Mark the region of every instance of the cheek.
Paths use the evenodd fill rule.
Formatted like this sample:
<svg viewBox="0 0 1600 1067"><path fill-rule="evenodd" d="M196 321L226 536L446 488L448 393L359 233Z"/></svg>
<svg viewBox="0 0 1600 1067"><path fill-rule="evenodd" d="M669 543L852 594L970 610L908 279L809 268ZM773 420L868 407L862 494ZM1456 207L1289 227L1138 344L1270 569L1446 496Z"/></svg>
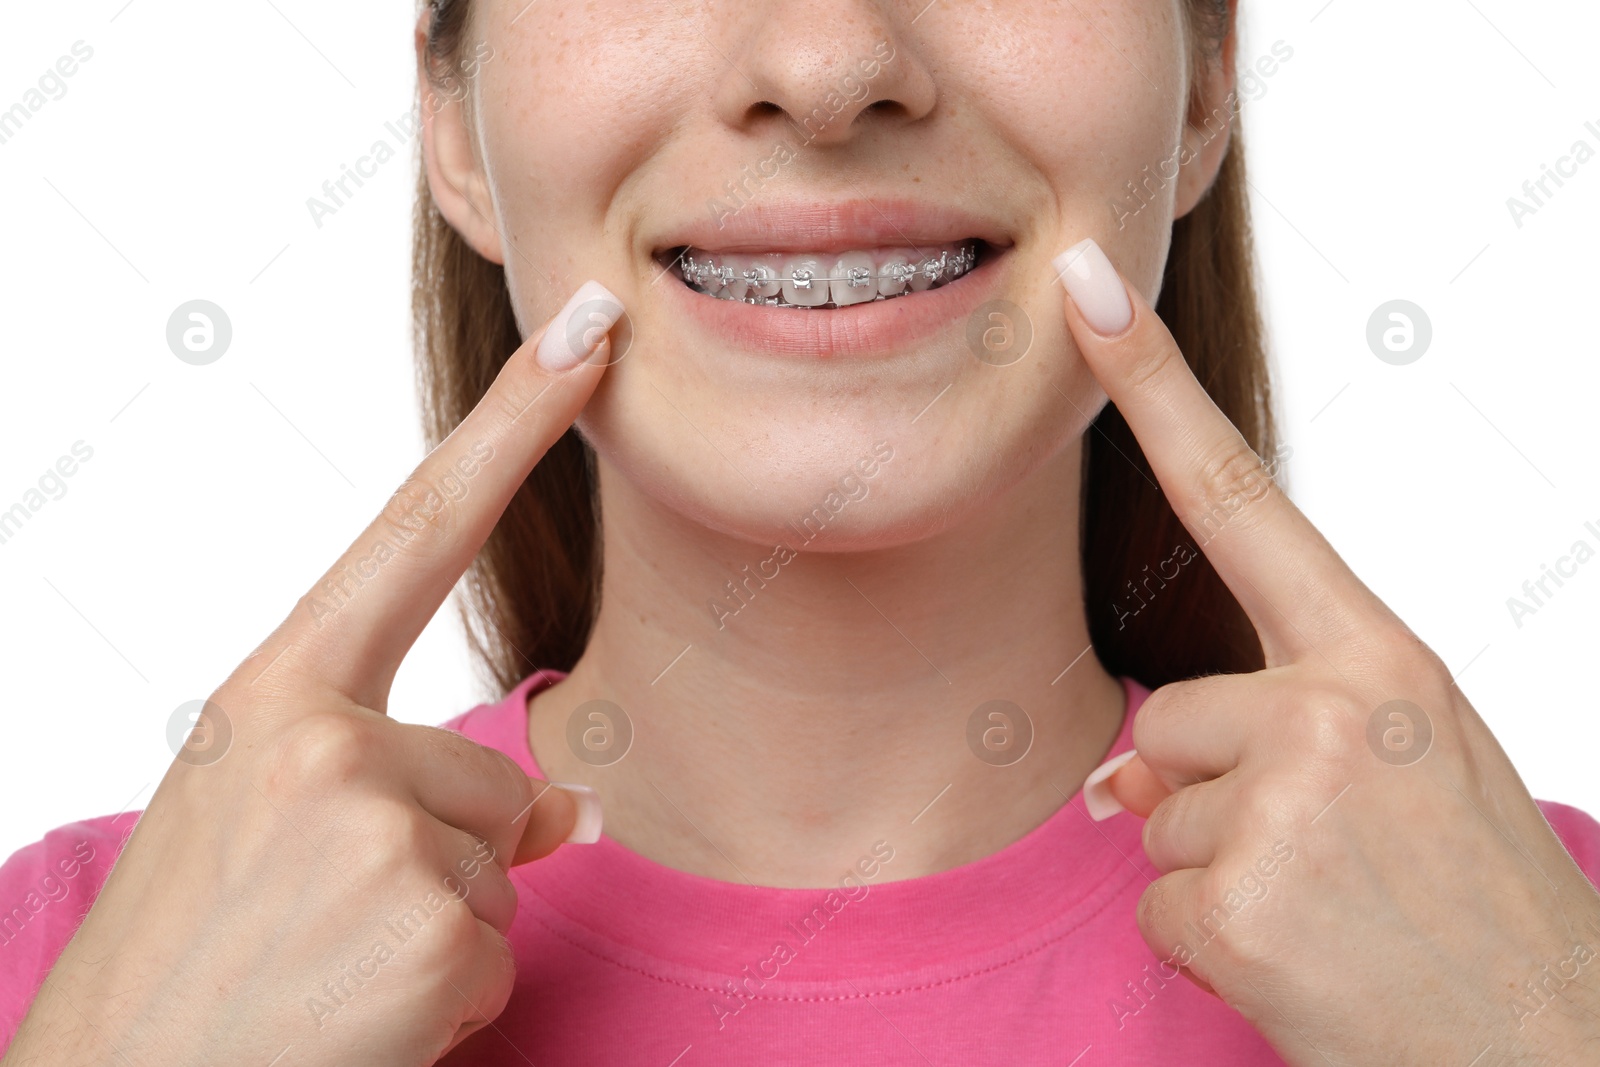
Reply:
<svg viewBox="0 0 1600 1067"><path fill-rule="evenodd" d="M514 303L525 327L540 325L582 281L602 271L615 280L624 249L615 240L599 240L615 223L609 214L624 187L658 151L683 103L682 52L687 46L688 21L670 15L670 6L645 5L641 13L617 4L536 6L493 42L495 59L483 65L478 81L477 136L504 249L504 263ZM526 3L518 0L495 17L504 26Z"/></svg>
<svg viewBox="0 0 1600 1067"><path fill-rule="evenodd" d="M1091 235L1133 257L1159 263L1166 252L1162 232L1170 223L1177 182L1157 180L1150 189L1145 179L1176 157L1184 127L1188 67L1181 9L1182 1L1085 3L1075 1L1041 10L1032 4L1002 28L976 16L963 28L976 42L966 74L961 72L957 55L951 55L951 73L968 85L967 98L1008 149L1025 156L1024 166L1041 176L1055 200L1056 221L1072 233L1049 233L1050 239L1067 238L1061 247ZM1142 189L1133 206L1149 205L1135 217L1124 209L1134 188ZM973 53L987 57L979 69L969 67ZM1131 273L1143 282L1150 271Z"/></svg>

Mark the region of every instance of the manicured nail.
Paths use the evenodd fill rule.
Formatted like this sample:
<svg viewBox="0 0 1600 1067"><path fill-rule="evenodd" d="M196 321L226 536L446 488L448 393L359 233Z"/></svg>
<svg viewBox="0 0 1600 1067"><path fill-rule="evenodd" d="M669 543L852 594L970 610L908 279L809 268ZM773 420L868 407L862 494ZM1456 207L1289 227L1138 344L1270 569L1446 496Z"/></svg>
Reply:
<svg viewBox="0 0 1600 1067"><path fill-rule="evenodd" d="M597 348L624 312L622 302L598 281L590 280L581 285L551 322L539 343L536 354L537 361L546 371L557 372L568 370L587 358Z"/></svg>
<svg viewBox="0 0 1600 1067"><path fill-rule="evenodd" d="M566 839L566 843L583 844L597 843L601 835L603 816L600 798L594 789L580 784L551 782L552 785L569 793L573 798L577 811L574 827Z"/></svg>
<svg viewBox="0 0 1600 1067"><path fill-rule="evenodd" d="M1125 810L1111 793L1108 780L1114 772L1126 763L1137 753L1131 749L1108 760L1092 771L1085 781L1081 790L1086 808L1093 821L1100 821Z"/></svg>
<svg viewBox="0 0 1600 1067"><path fill-rule="evenodd" d="M1052 262L1057 275L1078 307L1088 325L1098 334L1109 337L1117 335L1127 328L1132 319L1132 309L1125 285L1105 254L1093 239L1089 238L1078 243L1056 257Z"/></svg>

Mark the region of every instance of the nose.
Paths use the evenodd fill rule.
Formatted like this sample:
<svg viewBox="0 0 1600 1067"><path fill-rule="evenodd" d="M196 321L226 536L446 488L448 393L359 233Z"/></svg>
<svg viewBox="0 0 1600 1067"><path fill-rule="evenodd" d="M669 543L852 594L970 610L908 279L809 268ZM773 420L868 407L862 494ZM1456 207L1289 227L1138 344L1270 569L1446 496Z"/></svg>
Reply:
<svg viewBox="0 0 1600 1067"><path fill-rule="evenodd" d="M786 133L803 146L841 145L854 139L869 127L916 122L933 110L937 95L934 79L912 45L915 18L908 15L902 28L884 10L899 6L896 0L774 0L751 6L754 16L737 19L736 37L725 40L727 68L719 77L715 102L718 115L729 126L755 134Z"/></svg>

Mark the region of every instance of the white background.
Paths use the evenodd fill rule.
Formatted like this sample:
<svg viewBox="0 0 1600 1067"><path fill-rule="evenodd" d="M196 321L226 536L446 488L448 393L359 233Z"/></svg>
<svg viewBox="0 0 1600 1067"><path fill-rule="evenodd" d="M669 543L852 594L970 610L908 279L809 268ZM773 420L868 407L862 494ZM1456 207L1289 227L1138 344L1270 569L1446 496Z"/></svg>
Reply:
<svg viewBox="0 0 1600 1067"><path fill-rule="evenodd" d="M402 154L317 229L305 203L412 107L412 5L396 2L97 0L88 4L13 4L0 86L0 109L12 105L80 39L94 55L0 152L0 198L6 206L0 292L5 344L0 510L11 506L79 439L94 449L67 487L0 550L0 634L6 695L0 764L0 858L65 821L143 806L172 757L164 732L174 708L205 695L261 640L377 510L422 453L407 325L412 163ZM1587 678L1600 630L1600 559L1588 564L1519 629L1505 602L1581 537L1600 549L1597 456L1594 234L1600 213L1600 159L1588 164L1519 229L1505 201L1582 138L1600 150L1600 77L1592 60L1600 13L1593 3L1518 4L1508 0L1247 0L1243 63L1282 42L1294 51L1247 104L1244 117L1291 492L1359 574L1442 655L1538 795L1600 812L1595 698ZM483 699L451 610L441 612L399 674L391 711L405 721L439 723ZM164 341L168 315L195 297L221 304L235 329L227 356L206 368L179 363ZM1396 297L1419 303L1433 322L1432 348L1408 367L1379 362L1364 339L1372 310Z"/></svg>

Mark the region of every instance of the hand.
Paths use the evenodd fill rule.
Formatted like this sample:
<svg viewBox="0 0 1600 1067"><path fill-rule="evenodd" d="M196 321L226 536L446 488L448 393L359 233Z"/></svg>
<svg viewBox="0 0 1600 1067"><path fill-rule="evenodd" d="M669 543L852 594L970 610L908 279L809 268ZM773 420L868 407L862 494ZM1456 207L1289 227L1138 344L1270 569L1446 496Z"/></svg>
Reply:
<svg viewBox="0 0 1600 1067"><path fill-rule="evenodd" d="M575 419L603 374L620 302L589 282L550 325L513 353L480 403L399 488L380 515L272 634L209 698L206 727L233 730L229 748L200 760L186 747L165 775L87 917L46 980L7 1054L6 1063L257 1064L316 1065L431 1065L502 1011L513 987L513 963L505 934L517 910L507 868L549 854L564 840L594 840L599 834L597 799L528 778L510 757L441 728L396 723L385 715L390 686L403 657L479 550L527 473ZM547 357L565 357L571 369L547 370ZM569 324L572 312L611 308Z"/></svg>
<svg viewBox="0 0 1600 1067"><path fill-rule="evenodd" d="M1206 394L1159 318L1091 241L1059 256L1069 328L1090 368L1137 438L1176 513L1246 611L1262 643L1267 668L1254 674L1213 676L1161 686L1145 700L1132 726L1136 753L1104 780L1114 803L1144 817L1143 850L1162 874L1141 897L1137 923L1152 951L1239 1010L1290 1064L1472 1065L1593 1062L1599 1048L1600 897L1565 851L1500 747L1439 660L1355 575L1274 482L1260 459Z"/></svg>

